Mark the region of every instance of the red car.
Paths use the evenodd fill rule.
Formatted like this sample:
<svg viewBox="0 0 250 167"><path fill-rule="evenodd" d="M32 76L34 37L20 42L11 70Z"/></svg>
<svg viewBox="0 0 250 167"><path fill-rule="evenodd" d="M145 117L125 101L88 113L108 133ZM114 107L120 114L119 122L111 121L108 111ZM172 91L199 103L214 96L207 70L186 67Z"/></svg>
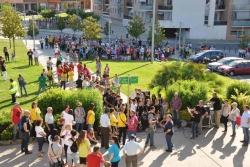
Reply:
<svg viewBox="0 0 250 167"><path fill-rule="evenodd" d="M233 61L227 65L220 66L219 69L218 67L219 72L226 74L228 74L232 76L234 75L245 74L250 74L250 60L235 60L237 61Z"/></svg>

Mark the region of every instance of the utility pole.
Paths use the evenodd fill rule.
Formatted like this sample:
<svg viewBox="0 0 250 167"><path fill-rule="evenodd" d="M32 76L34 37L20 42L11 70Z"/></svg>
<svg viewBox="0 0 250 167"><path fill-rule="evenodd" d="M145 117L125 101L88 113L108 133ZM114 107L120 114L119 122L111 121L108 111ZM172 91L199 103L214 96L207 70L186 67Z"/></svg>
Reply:
<svg viewBox="0 0 250 167"><path fill-rule="evenodd" d="M34 23L35 25L34 20L34 15L32 15L32 19L33 33L33 48L35 48L35 36Z"/></svg>
<svg viewBox="0 0 250 167"><path fill-rule="evenodd" d="M182 22L180 22L179 35L179 49L180 51L181 43L181 32Z"/></svg>
<svg viewBox="0 0 250 167"><path fill-rule="evenodd" d="M152 39L151 44L152 42L151 46L152 44L151 49L151 64L153 64L154 58L154 42L155 28L155 12L156 4L156 0L154 0L153 5L153 13L152 28Z"/></svg>

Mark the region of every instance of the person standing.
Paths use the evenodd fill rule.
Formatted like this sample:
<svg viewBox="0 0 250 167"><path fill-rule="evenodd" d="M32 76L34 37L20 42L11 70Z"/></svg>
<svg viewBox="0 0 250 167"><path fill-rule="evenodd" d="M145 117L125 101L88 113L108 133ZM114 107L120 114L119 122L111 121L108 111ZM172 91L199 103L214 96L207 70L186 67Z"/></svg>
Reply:
<svg viewBox="0 0 250 167"><path fill-rule="evenodd" d="M98 167L101 165L99 164L104 164L105 167L108 165L110 165L110 162L109 161L105 161L100 151L100 147L96 146L93 148L93 152L87 155L86 161L87 167Z"/></svg>
<svg viewBox="0 0 250 167"><path fill-rule="evenodd" d="M49 136L52 135L52 131L54 128L55 127L54 122L54 118L52 112L53 112L53 108L52 107L48 107L47 110L47 114L46 112L45 119L46 131L47 135L46 138L48 139Z"/></svg>
<svg viewBox="0 0 250 167"><path fill-rule="evenodd" d="M148 120L149 128L148 126L147 136L145 144L144 149L146 148L150 140L150 146L153 150L154 149L156 148L154 144L154 128L157 122L157 121L154 117L155 108L156 107L152 106L151 105L150 110L148 114Z"/></svg>
<svg viewBox="0 0 250 167"><path fill-rule="evenodd" d="M123 155L126 163L126 167L130 167L132 163L132 165L133 167L137 167L138 163L137 160L138 162L138 156L142 154L144 151L144 150L140 145L140 144L135 141L136 137L133 133L129 138L130 139L125 145L123 148ZM138 151L139 149L139 153L137 153Z"/></svg>
<svg viewBox="0 0 250 167"><path fill-rule="evenodd" d="M39 75L38 82L39 80L39 86L37 95L38 94L39 95L40 94L40 90L42 89L44 93L46 90L46 78L42 73L40 77Z"/></svg>
<svg viewBox="0 0 250 167"><path fill-rule="evenodd" d="M220 124L221 112L221 102L219 98L218 99L217 94L215 91L213 94L213 98L210 99L210 100L213 104L214 112L215 124L217 124L213 126L218 129Z"/></svg>
<svg viewBox="0 0 250 167"><path fill-rule="evenodd" d="M36 124L36 120L40 119L41 117L41 110L37 107L37 103L35 102L33 102L31 106L30 113L30 119L32 126L31 130L31 134L30 134L32 137L34 142L34 138L35 139L37 135L36 134L35 128Z"/></svg>
<svg viewBox="0 0 250 167"><path fill-rule="evenodd" d="M111 128L112 132L111 130L112 134L112 136L115 136L115 134L117 130L117 124L118 122L116 117L114 113L115 113L115 111L112 107L110 110L110 117L109 115L110 119Z"/></svg>
<svg viewBox="0 0 250 167"><path fill-rule="evenodd" d="M79 149L77 145L77 137L76 139L77 132L75 130L71 130L70 132L71 136L71 138L69 138L67 142L68 142L67 155L67 159L68 167L73 167L73 163L74 163L74 167L79 167L79 158L78 151ZM72 150L72 145L75 149L74 143L75 143L77 147L75 148L77 149Z"/></svg>
<svg viewBox="0 0 250 167"><path fill-rule="evenodd" d="M101 76L102 66L102 65L100 60L96 62L96 74L97 76Z"/></svg>
<svg viewBox="0 0 250 167"><path fill-rule="evenodd" d="M33 53L31 49L29 49L29 51L27 53L29 61L29 65L33 65Z"/></svg>
<svg viewBox="0 0 250 167"><path fill-rule="evenodd" d="M39 58L38 60L39 55L36 49L34 47L33 52L35 61L35 65L39 65Z"/></svg>
<svg viewBox="0 0 250 167"><path fill-rule="evenodd" d="M248 146L249 140L249 135L250 119L250 114L249 107L248 105L244 105L243 108L244 111L241 118L241 125L243 129L244 139L244 140L240 141L244 144L241 146Z"/></svg>
<svg viewBox="0 0 250 167"><path fill-rule="evenodd" d="M89 111L87 112L87 116L86 123L88 126L87 132L88 130L88 133L91 127L92 129L95 121L95 114L93 110L94 110L95 106L92 102L89 107Z"/></svg>
<svg viewBox="0 0 250 167"><path fill-rule="evenodd" d="M224 125L224 131L221 132L227 133L227 125L229 117L229 114L231 110L231 107L228 103L228 99L225 99L224 101L224 105L223 103L221 112L222 113L221 117L221 121Z"/></svg>
<svg viewBox="0 0 250 167"><path fill-rule="evenodd" d="M35 128L36 136L38 143L38 147L39 145L38 150L38 157L42 157L44 152L43 153L42 149L44 142L44 137L46 137L46 132L45 134L43 127L42 129L43 120L39 118L39 120L38 118L35 122Z"/></svg>
<svg viewBox="0 0 250 167"><path fill-rule="evenodd" d="M16 101L16 94L18 90L18 87L16 81L14 81L11 77L10 82L11 84L9 90L12 97L12 103L13 105Z"/></svg>
<svg viewBox="0 0 250 167"><path fill-rule="evenodd" d="M200 121L198 125L198 131L199 129L198 134L199 135L200 135L202 131L202 129L203 119L204 119L207 114L208 116L208 113L204 107L203 104L204 104L202 100L201 101L200 99L198 104L194 109L194 110L199 112L200 114Z"/></svg>
<svg viewBox="0 0 250 167"><path fill-rule="evenodd" d="M5 56L5 60L9 62L9 53L7 47L4 47L3 52Z"/></svg>
<svg viewBox="0 0 250 167"><path fill-rule="evenodd" d="M74 87L74 71L73 70L75 69L70 68L69 72L68 73L69 87L69 89L73 89Z"/></svg>
<svg viewBox="0 0 250 167"><path fill-rule="evenodd" d="M41 46L41 49L43 49L45 40L44 40L42 36L39 41Z"/></svg>
<svg viewBox="0 0 250 167"><path fill-rule="evenodd" d="M78 108L75 108L74 112L76 125L75 126L75 130L80 133L83 129L83 125L85 121L85 111L83 107L82 108L82 103L78 102L77 107Z"/></svg>
<svg viewBox="0 0 250 167"><path fill-rule="evenodd" d="M49 84L50 89L54 84L54 80L52 68L53 67L49 68L48 67L47 76Z"/></svg>
<svg viewBox="0 0 250 167"><path fill-rule="evenodd" d="M47 62L47 69L49 69L53 70L52 66L53 66L52 58L50 56L49 59Z"/></svg>
<svg viewBox="0 0 250 167"><path fill-rule="evenodd" d="M180 127L180 110L182 106L182 101L178 95L177 91L176 93L175 91L174 96L171 101L170 105L172 113L172 118L174 119L174 123L176 124L179 129ZM176 115L176 120L175 118Z"/></svg>
<svg viewBox="0 0 250 167"><path fill-rule="evenodd" d="M86 166L86 161L87 155L91 153L90 145L90 141L87 138L87 131L83 130L81 130L78 137L77 142L79 152L80 166L81 167Z"/></svg>
<svg viewBox="0 0 250 167"><path fill-rule="evenodd" d="M17 133L17 129L20 119L21 121L22 115L22 108L20 106L19 102L16 102L15 101L14 106L11 111L11 117L13 128L13 142L17 141L16 140ZM21 128L20 130L19 128L19 138L22 138Z"/></svg>
<svg viewBox="0 0 250 167"><path fill-rule="evenodd" d="M20 86L21 96L23 95L22 89L23 91L23 88L27 97L26 83L27 85L26 81L22 75L23 74L19 74L18 78L19 86Z"/></svg>
<svg viewBox="0 0 250 167"><path fill-rule="evenodd" d="M1 70L3 74L3 78L5 82L7 78L7 73L5 60L3 60L2 63Z"/></svg>
<svg viewBox="0 0 250 167"><path fill-rule="evenodd" d="M113 136L111 142L112 142L112 146L109 148L108 153L109 161L111 162L111 166L114 167L118 167L119 162L121 158L120 153L120 146L117 136Z"/></svg>
<svg viewBox="0 0 250 167"><path fill-rule="evenodd" d="M171 140L173 135L173 125L171 119L172 121L172 117L169 113L166 117L166 121L167 121L164 128L164 133L166 138L167 146L168 144L168 149L165 151L169 152L172 152L172 149L173 145Z"/></svg>
<svg viewBox="0 0 250 167"><path fill-rule="evenodd" d="M49 160L50 160L49 167L59 167L59 161L61 161L62 153L62 146L60 144L61 140L59 136L55 135L57 136L54 136L54 138L53 143L49 145L48 154L47 152L48 156Z"/></svg>
<svg viewBox="0 0 250 167"><path fill-rule="evenodd" d="M121 137L123 136L123 140L122 144L125 145L126 137L126 115L124 114L125 108L123 105L121 108L120 106L120 112L118 114L117 120L118 120L119 136L119 142L121 141Z"/></svg>
<svg viewBox="0 0 250 167"><path fill-rule="evenodd" d="M105 149L109 149L109 135L110 135L112 130L111 129L109 115L110 115L110 111L111 110L107 109L105 110L105 114L102 115L100 119L101 127L101 147L105 147Z"/></svg>
<svg viewBox="0 0 250 167"><path fill-rule="evenodd" d="M24 116L22 118L22 129L21 127L22 135L21 151L21 153L25 152L25 154L32 154L32 152L30 151L28 151L28 147L30 135L30 129L31 129L29 117L30 117L30 112L29 110L25 110L24 112Z"/></svg>
<svg viewBox="0 0 250 167"><path fill-rule="evenodd" d="M138 119L134 110L133 110L131 111L130 112L130 119L128 123L128 136L130 136L132 134L136 135L137 129Z"/></svg>
<svg viewBox="0 0 250 167"><path fill-rule="evenodd" d="M240 117L240 111L237 107L237 103L235 102L233 102L232 105L232 110L229 114L229 117L231 121L232 125L232 133L231 137L234 139L236 135L235 127L236 125L236 120L239 115Z"/></svg>
<svg viewBox="0 0 250 167"><path fill-rule="evenodd" d="M1 76L3 76L2 71L3 58L4 57L0 56L0 70Z"/></svg>

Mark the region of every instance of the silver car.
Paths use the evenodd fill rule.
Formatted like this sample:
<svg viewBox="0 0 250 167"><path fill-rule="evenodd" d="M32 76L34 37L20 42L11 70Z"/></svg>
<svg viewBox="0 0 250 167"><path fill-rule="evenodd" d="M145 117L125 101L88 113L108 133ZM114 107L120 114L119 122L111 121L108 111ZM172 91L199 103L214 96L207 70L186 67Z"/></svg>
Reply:
<svg viewBox="0 0 250 167"><path fill-rule="evenodd" d="M227 58L223 58L217 61L218 62L213 62L208 64L207 67L209 69L212 71L216 71L219 69L217 68L223 65L226 65L235 60L241 60L244 58L234 57L225 57Z"/></svg>

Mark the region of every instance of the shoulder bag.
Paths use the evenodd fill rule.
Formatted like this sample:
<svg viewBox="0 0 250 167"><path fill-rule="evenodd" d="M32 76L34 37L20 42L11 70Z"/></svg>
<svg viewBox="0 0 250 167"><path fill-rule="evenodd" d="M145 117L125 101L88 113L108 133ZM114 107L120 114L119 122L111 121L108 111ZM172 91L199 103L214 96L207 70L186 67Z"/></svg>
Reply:
<svg viewBox="0 0 250 167"><path fill-rule="evenodd" d="M124 122L120 116L120 111L118 114L120 118L121 121L126 125L126 129L128 129L128 124Z"/></svg>
<svg viewBox="0 0 250 167"><path fill-rule="evenodd" d="M58 165L58 167L64 167L64 161L61 159L60 161L57 157ZM56 156L56 155L53 150L53 144L52 142L51 147L52 151L55 156ZM53 167L56 165L54 164L53 164Z"/></svg>

